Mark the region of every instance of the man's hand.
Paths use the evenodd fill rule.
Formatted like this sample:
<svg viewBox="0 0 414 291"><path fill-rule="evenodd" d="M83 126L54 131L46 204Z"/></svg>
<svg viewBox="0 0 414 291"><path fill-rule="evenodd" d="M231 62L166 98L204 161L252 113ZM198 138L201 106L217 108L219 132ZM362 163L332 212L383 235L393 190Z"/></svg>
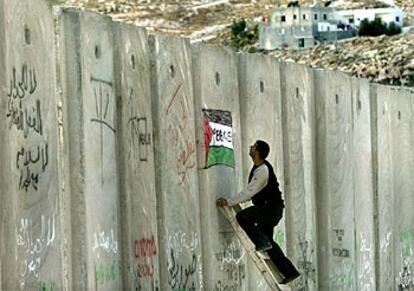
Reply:
<svg viewBox="0 0 414 291"><path fill-rule="evenodd" d="M224 198L220 197L222 198L218 198L216 202L216 205L219 207L227 206L228 205L228 201Z"/></svg>

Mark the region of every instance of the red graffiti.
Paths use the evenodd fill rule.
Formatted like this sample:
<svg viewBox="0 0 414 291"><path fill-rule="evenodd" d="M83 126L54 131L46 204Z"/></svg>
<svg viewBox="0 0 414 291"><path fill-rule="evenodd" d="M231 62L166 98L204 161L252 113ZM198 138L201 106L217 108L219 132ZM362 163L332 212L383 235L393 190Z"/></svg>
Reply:
<svg viewBox="0 0 414 291"><path fill-rule="evenodd" d="M135 248L135 258L140 258L151 257L157 254L157 250L155 241L153 235L150 239L144 238L138 240L135 240L134 244Z"/></svg>
<svg viewBox="0 0 414 291"><path fill-rule="evenodd" d="M148 277L152 277L154 273L154 268L153 264L140 263L136 265L136 269L135 271L138 278Z"/></svg>
<svg viewBox="0 0 414 291"><path fill-rule="evenodd" d="M186 143L186 148L182 150L178 158L177 165L177 169L179 174L181 178L181 180L180 184L183 183L186 178L187 174L187 170L195 167L195 161L189 162L190 158L195 152L195 150L193 142L187 140Z"/></svg>

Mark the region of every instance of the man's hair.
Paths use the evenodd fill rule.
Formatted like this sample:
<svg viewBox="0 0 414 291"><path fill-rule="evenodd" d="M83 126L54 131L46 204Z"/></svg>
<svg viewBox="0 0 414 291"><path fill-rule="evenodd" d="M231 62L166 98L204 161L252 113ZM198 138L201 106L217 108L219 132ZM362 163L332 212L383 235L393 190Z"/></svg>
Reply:
<svg viewBox="0 0 414 291"><path fill-rule="evenodd" d="M268 155L270 150L270 146L264 141L262 140L257 140L256 143L256 150L258 151L260 158L265 159L266 159Z"/></svg>

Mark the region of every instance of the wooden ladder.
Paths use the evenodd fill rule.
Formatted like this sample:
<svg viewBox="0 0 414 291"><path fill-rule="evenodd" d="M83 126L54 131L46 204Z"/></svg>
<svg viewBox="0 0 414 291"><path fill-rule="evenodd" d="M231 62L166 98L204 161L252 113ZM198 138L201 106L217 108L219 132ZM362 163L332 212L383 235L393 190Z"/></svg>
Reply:
<svg viewBox="0 0 414 291"><path fill-rule="evenodd" d="M277 268L274 264L269 258L259 254L256 252L254 244L250 240L238 223L235 217L236 212L238 212L242 208L238 205L231 208L229 206L225 206L219 207L225 217L229 222L234 230L242 245L250 256L265 280L268 284L271 290L278 291L291 291L290 287L287 285L282 285L278 283L284 278L280 273Z"/></svg>

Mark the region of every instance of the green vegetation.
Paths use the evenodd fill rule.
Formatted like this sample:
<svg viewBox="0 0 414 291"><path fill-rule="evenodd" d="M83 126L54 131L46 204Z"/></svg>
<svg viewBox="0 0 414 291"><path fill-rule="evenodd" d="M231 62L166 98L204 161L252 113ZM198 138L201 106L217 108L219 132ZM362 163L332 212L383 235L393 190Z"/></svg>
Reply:
<svg viewBox="0 0 414 291"><path fill-rule="evenodd" d="M358 32L359 36L378 36L386 34L386 35L390 36L398 34L401 32L401 28L398 26L393 22L392 22L388 25L380 20L382 19L377 18L372 21L367 20L369 19L364 19L360 24Z"/></svg>
<svg viewBox="0 0 414 291"><path fill-rule="evenodd" d="M256 23L249 25L244 18L238 21L234 21L231 27L231 31L230 46L239 50L247 46L255 44L258 40L258 24Z"/></svg>

